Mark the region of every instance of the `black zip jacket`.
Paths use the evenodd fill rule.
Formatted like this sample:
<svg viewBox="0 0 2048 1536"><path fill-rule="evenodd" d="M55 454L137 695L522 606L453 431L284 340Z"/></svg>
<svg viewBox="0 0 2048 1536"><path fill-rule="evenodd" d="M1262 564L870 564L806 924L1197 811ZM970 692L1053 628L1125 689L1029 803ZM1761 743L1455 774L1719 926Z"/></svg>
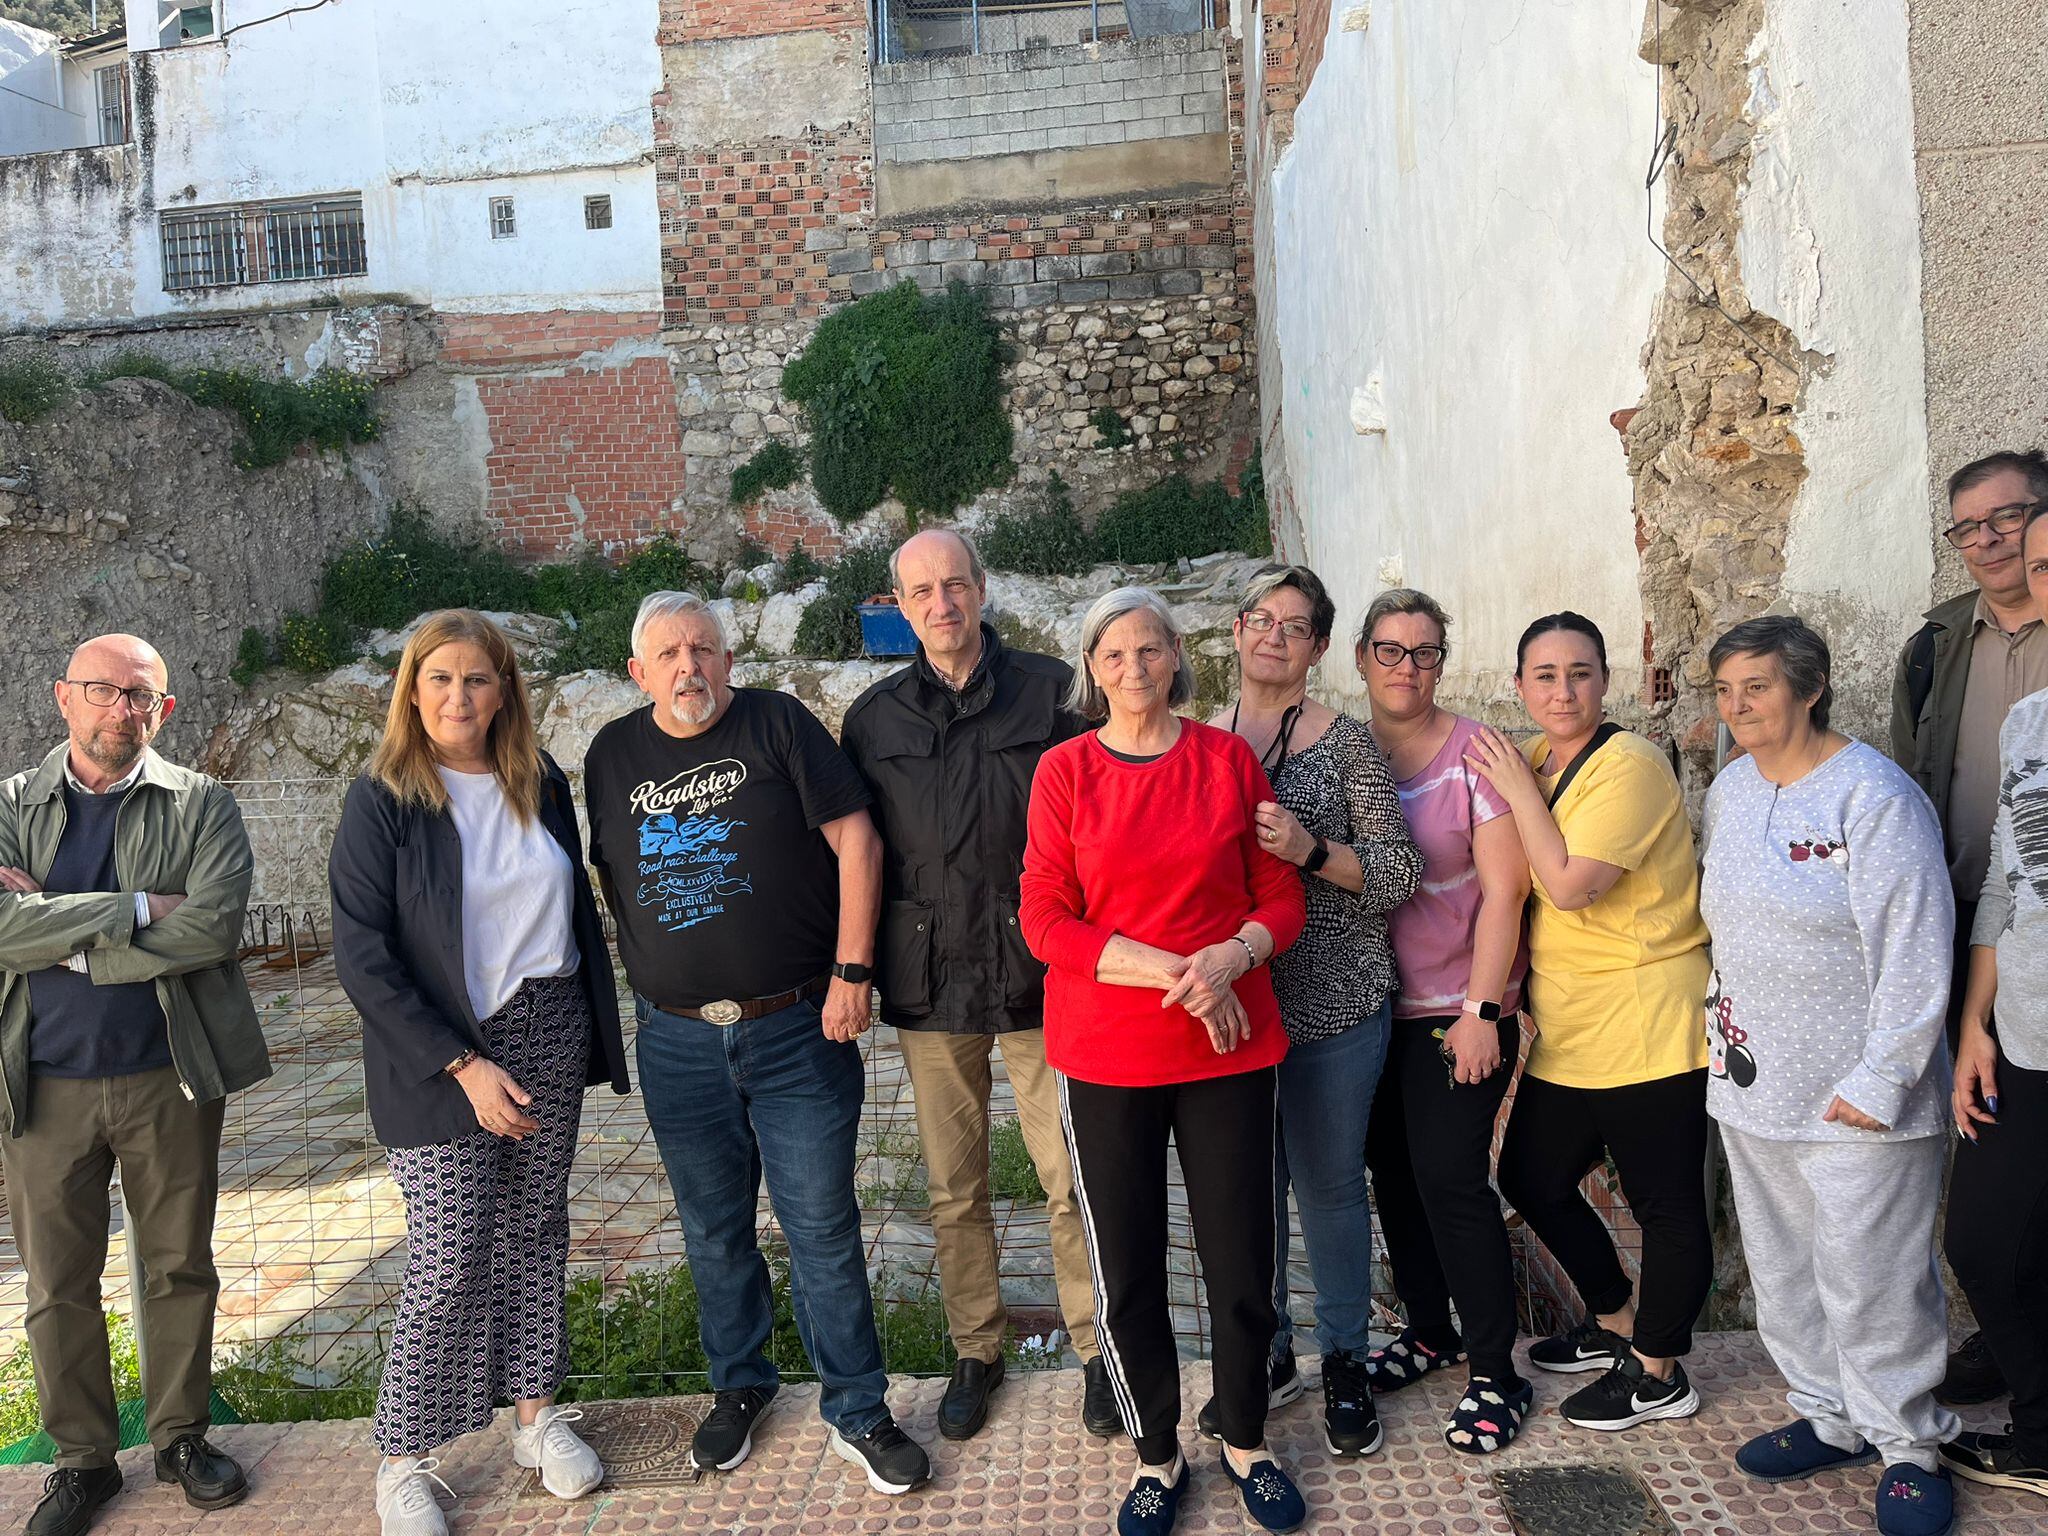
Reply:
<svg viewBox="0 0 2048 1536"><path fill-rule="evenodd" d="M451 1141L479 1130L474 1109L460 1085L443 1070L466 1049L483 1050L484 1040L468 996L462 940L462 849L452 817L399 802L384 785L364 775L349 790L330 856L334 958L342 986L363 1020L366 1097L375 1133L385 1147L415 1147ZM571 861L573 887L573 931L580 955L579 977L589 999L594 1025L585 1083L609 1083L618 1095L629 1090L612 964L592 892L568 781L556 764L543 754L541 821Z"/></svg>
<svg viewBox="0 0 2048 1536"><path fill-rule="evenodd" d="M866 690L845 716L841 743L875 796L871 810L884 844L884 904L877 944L877 984L883 1021L897 1027L963 1034L991 1034L1042 1027L1044 966L1030 954L1018 923L1018 896L1032 778L1043 752L1089 727L1065 707L1072 669L1054 658L1006 648L992 626L982 624L983 656L965 687L956 693L923 657Z"/></svg>

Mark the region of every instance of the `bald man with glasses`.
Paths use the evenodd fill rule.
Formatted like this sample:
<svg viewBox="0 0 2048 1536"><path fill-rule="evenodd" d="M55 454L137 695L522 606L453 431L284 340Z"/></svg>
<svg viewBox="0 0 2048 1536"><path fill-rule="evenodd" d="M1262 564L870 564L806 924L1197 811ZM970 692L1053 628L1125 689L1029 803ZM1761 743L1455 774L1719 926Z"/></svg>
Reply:
<svg viewBox="0 0 2048 1536"><path fill-rule="evenodd" d="M241 1467L205 1440L210 1419L212 1327L219 1289L211 1243L225 1096L267 1077L270 1069L260 1025L237 959L252 876L252 855L233 796L210 777L164 762L149 745L175 708L162 656L136 636L113 634L80 645L53 693L69 735L35 767L0 783L0 1154L14 1236L27 1274L26 1327L44 1426L57 1447L56 1466L26 1527L28 1536L80 1536L121 1486L119 1430L100 1289L108 1252L111 1180L118 1168L144 1286L136 1308L156 1480L180 1484L189 1505L208 1510L239 1502L248 1489Z"/></svg>

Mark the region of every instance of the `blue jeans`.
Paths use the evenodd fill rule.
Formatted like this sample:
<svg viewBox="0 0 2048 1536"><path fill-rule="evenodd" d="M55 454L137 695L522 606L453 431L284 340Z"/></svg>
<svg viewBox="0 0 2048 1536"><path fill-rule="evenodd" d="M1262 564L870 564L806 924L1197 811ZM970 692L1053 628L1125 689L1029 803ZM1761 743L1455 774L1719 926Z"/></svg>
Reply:
<svg viewBox="0 0 2048 1536"><path fill-rule="evenodd" d="M1288 1189L1291 1176L1316 1295L1317 1342L1325 1354L1334 1349L1362 1355L1370 1348L1372 1265L1371 1218L1364 1150L1371 1107L1387 1052L1391 1019L1386 1004L1335 1038L1291 1046L1278 1068L1276 1173L1275 1360L1292 1349L1286 1266L1289 1244Z"/></svg>
<svg viewBox="0 0 2048 1536"><path fill-rule="evenodd" d="M857 1130L865 1083L859 1046L825 1039L818 1007L809 1001L725 1028L667 1013L638 998L637 1062L648 1119L673 1188L700 1305L701 1332L714 1391L776 1385L779 1374L765 1352L772 1330L771 1278L755 1234L757 1201L762 1175L791 1257L791 1300L801 1341L822 1382L821 1413L841 1434L858 1439L887 1417L886 1378L875 1321L854 1179Z"/></svg>

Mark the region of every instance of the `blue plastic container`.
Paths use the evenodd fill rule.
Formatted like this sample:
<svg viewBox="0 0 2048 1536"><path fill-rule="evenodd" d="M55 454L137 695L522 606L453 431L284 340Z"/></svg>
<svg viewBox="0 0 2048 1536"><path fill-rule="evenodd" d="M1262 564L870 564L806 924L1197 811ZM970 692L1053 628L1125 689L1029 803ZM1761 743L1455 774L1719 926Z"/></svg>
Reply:
<svg viewBox="0 0 2048 1536"><path fill-rule="evenodd" d="M917 640L910 624L898 606L893 602L869 601L858 606L864 651L871 657L902 657L914 655L917 650Z"/></svg>

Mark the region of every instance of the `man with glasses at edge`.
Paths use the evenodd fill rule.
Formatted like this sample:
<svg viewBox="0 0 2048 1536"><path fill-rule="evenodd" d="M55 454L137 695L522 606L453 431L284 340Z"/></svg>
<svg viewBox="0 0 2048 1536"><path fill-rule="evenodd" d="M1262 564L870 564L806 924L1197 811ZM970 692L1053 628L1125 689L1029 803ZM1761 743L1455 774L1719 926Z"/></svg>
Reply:
<svg viewBox="0 0 2048 1536"><path fill-rule="evenodd" d="M2007 713L2022 697L2048 687L2048 635L2030 598L2021 550L2027 514L2048 496L2048 455L2033 450L1996 452L1959 468L1947 483L1950 519L1943 535L1959 553L1974 587L1926 611L1924 625L1907 641L1894 678L1890 754L1927 792L1942 822L1957 912L1956 949L1948 1018L1949 1046L1954 1050L1968 970L1970 933L1987 866L1999 790L1999 733ZM1948 1374L1934 1395L1951 1407L1987 1402L2004 1394L2005 1384L1980 1335L1973 1332L1950 1358Z"/></svg>
<svg viewBox="0 0 2048 1536"><path fill-rule="evenodd" d="M115 633L82 644L53 690L69 736L35 767L0 784L0 1153L12 1226L27 1277L26 1328L44 1427L56 1445L55 1468L26 1527L28 1536L79 1536L123 1483L114 1459L121 1443L100 1287L109 1244L109 1181L118 1168L130 1223L127 1236L147 1283L136 1307L155 1480L179 1483L189 1505L210 1510L237 1503L248 1489L241 1467L205 1440L210 1421L212 1332L219 1285L211 1250L225 1096L269 1076L264 1037L237 957L252 878L252 855L234 797L212 778L164 762L149 745L173 710L164 660L142 639Z"/></svg>

